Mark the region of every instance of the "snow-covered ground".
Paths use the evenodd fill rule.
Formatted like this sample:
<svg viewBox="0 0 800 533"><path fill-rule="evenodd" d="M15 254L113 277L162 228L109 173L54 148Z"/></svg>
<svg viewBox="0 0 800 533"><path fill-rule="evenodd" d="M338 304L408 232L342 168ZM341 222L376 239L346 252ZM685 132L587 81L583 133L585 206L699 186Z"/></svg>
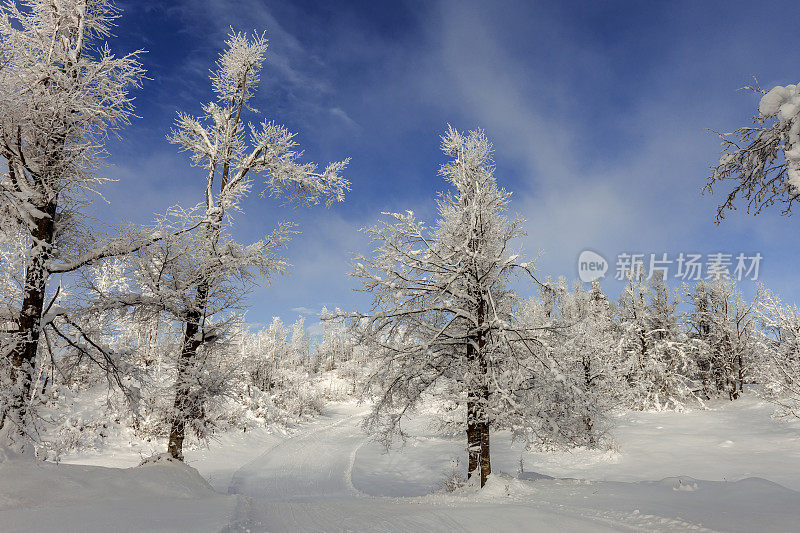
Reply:
<svg viewBox="0 0 800 533"><path fill-rule="evenodd" d="M800 439L800 427L770 419L771 406L747 396L739 401L712 403L710 409L679 413L630 413L620 416L615 432L616 450L605 452L578 450L571 453L529 453L512 446L506 434L493 434L493 466L496 474L483 491L464 489L455 493L437 492L442 481L463 457L463 439L446 439L430 429L431 416L423 413L410 421L412 435L403 447L386 453L360 431L359 421L366 408L352 403L336 404L314 421L287 435L259 430L224 435L210 445L187 453L188 466L169 464L135 467L150 450L118 441L101 453L71 455L59 465L15 459L0 463L0 531L459 531L487 530L596 531L622 530L649 531L794 531L800 521Z"/></svg>

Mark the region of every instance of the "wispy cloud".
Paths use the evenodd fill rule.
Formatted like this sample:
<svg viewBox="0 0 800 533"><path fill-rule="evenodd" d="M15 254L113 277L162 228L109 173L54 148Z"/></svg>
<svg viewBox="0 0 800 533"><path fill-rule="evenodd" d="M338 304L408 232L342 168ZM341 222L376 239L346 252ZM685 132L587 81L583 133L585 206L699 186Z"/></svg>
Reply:
<svg viewBox="0 0 800 533"><path fill-rule="evenodd" d="M442 3L441 16L431 23L440 39L441 66L452 86L467 123L464 127L483 126L496 144L499 182L518 190L511 205L527 219L528 236L524 243L528 253L545 252L540 264L543 273L575 277L578 252L590 247L612 256L621 251L657 252L712 248L727 240L725 246L752 246L762 238L775 223L767 219L716 227L712 223L714 200L699 195L708 166L715 158L717 142L704 128L730 112L729 99L703 93L692 74L703 67L692 63L698 52L690 47L678 45L663 56L659 69L643 70L638 92L620 85L626 83L597 73L594 63L612 69L600 49L554 36L547 20L531 22L531 33L541 44L537 51L544 56L551 54L575 66L575 70L522 54L510 45L526 46L524 42L506 40L509 18L489 13L487 5L462 2ZM604 101L614 90L624 94L625 104L618 111ZM745 244L729 237L745 229L752 238ZM606 110L599 117L586 100ZM578 71L587 75L585 81L575 76ZM664 72L674 73L667 80Z"/></svg>
<svg viewBox="0 0 800 533"><path fill-rule="evenodd" d="M339 107L334 107L330 109L331 115L335 116L348 126L355 129L360 130L362 129L360 125L351 118L344 110Z"/></svg>
<svg viewBox="0 0 800 533"><path fill-rule="evenodd" d="M316 311L312 309L305 307L297 307L290 309L293 311L300 314L310 316L315 316L319 314L319 311Z"/></svg>

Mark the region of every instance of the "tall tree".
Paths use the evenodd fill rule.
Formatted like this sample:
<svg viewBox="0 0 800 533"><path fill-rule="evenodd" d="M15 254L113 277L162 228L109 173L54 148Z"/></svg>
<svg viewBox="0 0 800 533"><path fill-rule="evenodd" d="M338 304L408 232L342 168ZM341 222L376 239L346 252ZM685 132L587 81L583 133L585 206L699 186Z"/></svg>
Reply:
<svg viewBox="0 0 800 533"><path fill-rule="evenodd" d="M522 414L524 394L532 389L531 361L540 356L535 330L517 324L512 314L518 300L507 284L514 271L531 274L531 264L518 261L519 255L508 249L513 239L522 235L521 220L505 218L510 194L496 185L491 144L481 129L463 134L450 127L442 138L442 151L451 159L440 168L440 174L453 189L438 199L438 222L431 229L411 213L385 213L389 220L364 230L377 243L373 255L360 257L352 273L373 297L372 313L355 316L362 334L381 360L367 387L379 397L365 425L389 443L393 435L400 433L403 417L423 400L425 394L455 389L454 402L465 410L469 475L479 471L481 487L491 472L490 427L504 422L510 424L536 419ZM443 382L454 386L437 388Z"/></svg>
<svg viewBox="0 0 800 533"><path fill-rule="evenodd" d="M109 37L117 11L109 0L9 0L0 6L0 156L3 160L0 182L1 229L6 239L21 239L28 247L18 264L22 277L15 307L3 311L2 320L8 327L3 336L2 352L4 397L0 399L0 429L17 447L24 446L32 384L44 328L52 328L54 337L70 337L61 330L54 330L53 317L65 311L56 307L56 296L46 294L52 276L74 271L97 259L135 249L138 245L125 238L101 242L79 236L81 211L105 180L95 173L105 153L104 144L108 133L127 123L133 109L128 90L139 85L143 75L137 52L116 58L103 40Z"/></svg>
<svg viewBox="0 0 800 533"><path fill-rule="evenodd" d="M233 32L226 42L227 49L220 55L210 79L216 99L203 106L203 114L198 117L180 113L169 139L190 154L193 165L204 170L206 180L202 238L203 263L219 267L208 269L198 277L193 287L194 301L187 311L177 379L174 412L168 447L169 454L181 459L186 421L192 419L196 406L190 395L194 363L199 350L211 335L206 330L209 296L215 285L225 282L236 276L246 262L238 261L230 246L221 244L224 226L243 197L251 190L252 174L260 174L266 180L262 196L284 197L286 201L308 205L323 203L329 205L343 200L350 183L340 175L349 160L331 163L319 172L316 164L299 162L302 152L298 151L294 133L272 121L265 120L257 127L245 123L245 114L256 112L251 103L259 82L259 74L268 48L264 34L251 36ZM291 227L283 226L263 242L270 251L286 240ZM276 263L260 263L262 274L283 266Z"/></svg>

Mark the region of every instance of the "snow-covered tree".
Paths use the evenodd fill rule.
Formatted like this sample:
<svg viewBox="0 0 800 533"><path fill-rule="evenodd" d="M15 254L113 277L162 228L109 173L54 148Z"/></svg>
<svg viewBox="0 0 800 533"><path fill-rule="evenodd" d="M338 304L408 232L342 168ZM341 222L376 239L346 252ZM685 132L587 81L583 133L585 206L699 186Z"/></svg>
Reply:
<svg viewBox="0 0 800 533"><path fill-rule="evenodd" d="M264 383L268 388L272 388L283 383L279 372L282 363L291 359L292 355L291 346L287 339L289 334L289 330L279 317L274 317L266 333L267 334L269 350L267 353L266 358L271 364L273 368L270 379L266 380Z"/></svg>
<svg viewBox="0 0 800 533"><path fill-rule="evenodd" d="M746 202L748 213L758 214L765 208L777 203L783 204L783 214L790 214L793 205L800 197L800 85L791 84L784 86L777 86L766 92L757 87L747 87L762 95L751 126L744 126L731 133L719 135L722 141L722 153L704 188L704 192L713 193L718 186L732 187L722 204L718 207L716 217L718 222L724 218L727 210L734 209L737 197Z"/></svg>
<svg viewBox="0 0 800 533"><path fill-rule="evenodd" d="M758 317L761 327L759 331L761 348L756 374L763 387L766 397L779 406L778 414L786 416L800 417L800 309L796 306L785 305L772 291L766 291L758 304Z"/></svg>
<svg viewBox="0 0 800 533"><path fill-rule="evenodd" d="M286 339L287 335L287 330L280 318L275 316L269 326L249 336L245 343L245 350L246 356L249 360L248 367L252 384L262 391L268 391L278 386L279 364L287 359L288 347Z"/></svg>
<svg viewBox="0 0 800 533"><path fill-rule="evenodd" d="M347 330L342 311L338 308L333 312L328 311L327 307L323 307L320 314L322 320L323 330L322 339L316 347L315 353L323 369L327 371L334 370L339 365L350 360L354 348L351 337Z"/></svg>
<svg viewBox="0 0 800 533"><path fill-rule="evenodd" d="M751 302L746 302L732 279L718 278L709 282L700 280L694 287L687 287L686 294L691 307L687 317L687 325L691 342L691 352L695 360L705 396L709 397L725 393L732 400L739 397L758 351L756 331L758 317L756 312L761 296L760 287Z"/></svg>
<svg viewBox="0 0 800 533"><path fill-rule="evenodd" d="M557 371L538 346L538 330L521 324L513 317L518 298L508 287L508 279L515 271L530 275L532 267L509 249L512 239L522 234L520 219L506 219L510 194L497 186L492 157L493 147L481 129L464 134L450 128L442 138L442 151L451 159L441 167L440 174L454 190L439 196L437 224L430 228L411 213L386 213L388 220L365 230L376 245L373 255L360 257L352 273L373 297L372 311L367 315L355 315L367 343L375 349L380 360L367 388L378 397L365 426L389 442L393 434L402 433L400 424L407 412L418 406L426 393L444 393L466 415L468 474L480 470L481 487L490 473L490 426L511 427L518 436L533 439L558 428L547 424L535 395L548 392L536 386L546 373Z"/></svg>
<svg viewBox="0 0 800 533"><path fill-rule="evenodd" d="M209 322L213 314L210 296L217 286L233 282L246 270L256 268L264 276L283 270L284 264L270 255L288 238L291 226L282 226L272 235L250 247L242 247L225 237L224 229L242 199L251 189L253 175L260 175L265 181L262 195L284 197L286 201L310 205L322 202L328 205L343 200L350 183L340 175L349 160L329 164L319 172L315 163L302 163L294 134L274 122L265 120L258 126L249 125L244 119L248 112L255 113L251 100L259 83L259 73L268 47L264 35L249 36L233 32L226 42L227 48L220 56L210 78L215 99L203 107L203 114L198 117L180 113L169 139L191 155L192 164L204 171L206 184L199 247L201 255L198 274L185 292L194 294L192 303L183 309L185 326L177 378L173 421L168 449L172 457L181 458L186 421L194 418L190 391L198 351L208 339L218 336L217 328Z"/></svg>
<svg viewBox="0 0 800 533"><path fill-rule="evenodd" d="M626 272L627 284L620 297L616 308L619 333L620 369L628 385L622 395L625 404L634 409L648 409L681 408L685 402L693 399L688 377L693 373L691 360L687 352L686 339L678 323L677 307L678 303L677 297L668 288L660 272L655 272L648 281L642 265L638 265Z"/></svg>
<svg viewBox="0 0 800 533"><path fill-rule="evenodd" d="M598 446L609 425L608 414L615 405L625 384L617 367L617 332L611 305L596 280L587 292L579 282L569 291L564 277L555 282L548 278L541 287L541 298L531 298L520 311L520 321L530 328L542 330L540 350L546 350L547 358L557 363L561 378L550 385L551 393L549 399L547 393L537 401L541 405L550 404L549 411L556 414L551 418L560 425L561 440L573 445ZM549 447L559 442L555 439L542 439L539 444ZM574 395L566 401L562 400L568 391L574 391Z"/></svg>
<svg viewBox="0 0 800 533"><path fill-rule="evenodd" d="M299 316L297 320L292 324L291 345L295 355L296 365L312 369L310 358L310 340L305 325L305 317Z"/></svg>
<svg viewBox="0 0 800 533"><path fill-rule="evenodd" d="M106 287L96 284L87 284L85 291L92 298L86 307L102 312L119 310L138 321L156 320L168 324L172 331L182 331L179 351L167 353L166 367L181 387L175 395L182 403L171 408L166 422L173 426L175 412L184 413L182 431L187 423L201 436L208 426L203 413L207 411L206 403L215 395L225 393L225 386L221 380L231 372L219 372L218 359L236 351L230 333L240 330L242 302L249 288L261 279L283 269L283 262L274 256L287 237L279 231L246 247L234 241L225 227L221 228L214 243L214 254L209 251L205 210L184 211L176 208L160 219L147 232L163 235L161 239L125 257L121 275L128 283ZM186 321L197 317L197 328L187 340ZM202 300L197 297L197 287L203 287Z"/></svg>
<svg viewBox="0 0 800 533"><path fill-rule="evenodd" d="M75 347L90 344L63 306L58 307L59 291L47 292L54 276L75 271L103 257L122 254L141 245L126 237L102 240L85 235L80 212L105 181L96 173L104 154L105 139L110 132L127 123L132 113L131 89L137 86L144 75L136 53L115 57L103 40L109 37L117 11L109 0L9 0L0 5L0 181L0 230L3 234L3 246L28 249L13 266L21 283L14 289L13 303L1 311L4 328L0 366L3 393L0 402L0 429L6 439L24 447L29 418L28 408L35 393L32 386L45 328L51 328L51 337L69 339ZM56 316L66 316L57 332L51 327Z"/></svg>

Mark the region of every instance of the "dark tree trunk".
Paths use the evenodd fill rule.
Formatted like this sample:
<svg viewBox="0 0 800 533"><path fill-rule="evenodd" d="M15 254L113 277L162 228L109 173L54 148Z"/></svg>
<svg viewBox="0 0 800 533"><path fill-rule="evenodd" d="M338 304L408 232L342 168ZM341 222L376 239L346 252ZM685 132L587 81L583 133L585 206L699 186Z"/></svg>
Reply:
<svg viewBox="0 0 800 533"><path fill-rule="evenodd" d="M583 364L585 385L587 391L591 391L593 387L593 379L591 373L591 360L587 358L583 358ZM594 422L591 416L584 416L584 422L587 432L589 445L593 447L597 444L593 431Z"/></svg>
<svg viewBox="0 0 800 533"><path fill-rule="evenodd" d="M478 420L477 403L473 397L467 403L467 439L468 461L468 470L467 474L468 480L476 472L479 466L479 461L481 453L481 437L480 428Z"/></svg>
<svg viewBox="0 0 800 533"><path fill-rule="evenodd" d="M743 357L741 352L737 356L738 368L738 392L741 393L743 392L744 376L744 370Z"/></svg>
<svg viewBox="0 0 800 533"><path fill-rule="evenodd" d="M201 407L198 398L192 392L192 387L197 351L203 343L201 328L201 324L209 292L209 285L206 281L198 286L196 299L197 307L190 315L187 320L177 372L174 403L171 424L168 446L168 452L173 458L183 461L182 451L187 421L196 420L201 414Z"/></svg>
<svg viewBox="0 0 800 533"><path fill-rule="evenodd" d="M476 472L480 465L481 445L481 438L480 419L481 421L480 399L474 388L474 384L470 383L468 392L467 405L467 427L468 461L468 479ZM478 350L478 344L475 340L471 338L467 340L466 349L467 362L471 365L475 365L479 357ZM474 242L470 242L470 248L474 247Z"/></svg>
<svg viewBox="0 0 800 533"><path fill-rule="evenodd" d="M485 302L482 296L478 301L477 315L479 326L479 330L477 336L477 341L478 351L477 355L480 366L480 375L482 379L482 383L480 391L481 401L479 422L480 432L480 449L481 487L485 486L488 477L491 473L490 444L490 436L489 403L490 393L488 385L488 363L485 352L486 342L486 338L485 333L482 328L486 312Z"/></svg>
<svg viewBox="0 0 800 533"><path fill-rule="evenodd" d="M488 477L491 473L490 444L490 425L484 408L483 419L480 423L480 457L481 479L481 487L485 486ZM488 386L484 385L483 392L484 402L488 402L489 392Z"/></svg>
<svg viewBox="0 0 800 533"><path fill-rule="evenodd" d="M31 392L41 330L41 320L45 305L45 296L49 273L47 269L47 262L51 256L54 237L54 221L56 210L56 202L52 202L41 209L46 215L36 220L36 226L30 233L33 241L31 258L26 270L23 298L16 333L18 340L10 355L11 363L10 376L13 387L11 403L0 417L0 430L7 422L13 426L10 430L20 436L24 435L27 415L27 408L26 404Z"/></svg>

